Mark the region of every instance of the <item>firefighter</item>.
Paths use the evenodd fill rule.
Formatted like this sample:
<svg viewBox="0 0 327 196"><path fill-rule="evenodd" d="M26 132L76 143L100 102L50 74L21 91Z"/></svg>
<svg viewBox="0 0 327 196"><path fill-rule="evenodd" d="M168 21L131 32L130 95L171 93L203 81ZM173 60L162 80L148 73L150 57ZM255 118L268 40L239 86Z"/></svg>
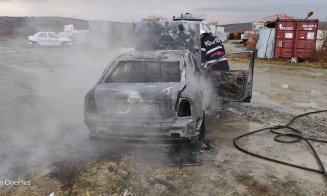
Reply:
<svg viewBox="0 0 327 196"><path fill-rule="evenodd" d="M225 71L229 70L229 66L228 62L226 58L221 59L217 62L214 62L218 59L224 55L225 55L225 50L222 41L201 29L200 31L201 43L201 58L202 64L204 68L208 68L209 71Z"/></svg>

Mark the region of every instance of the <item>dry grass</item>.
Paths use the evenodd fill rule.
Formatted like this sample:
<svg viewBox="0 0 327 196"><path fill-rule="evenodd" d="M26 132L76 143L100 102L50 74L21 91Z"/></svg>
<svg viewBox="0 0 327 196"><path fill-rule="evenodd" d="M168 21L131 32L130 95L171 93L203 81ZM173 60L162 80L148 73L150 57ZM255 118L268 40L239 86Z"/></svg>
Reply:
<svg viewBox="0 0 327 196"><path fill-rule="evenodd" d="M282 180L272 175L266 176L270 178L269 182L270 181L269 185L258 181L255 177L245 174L236 177L236 180L242 184L246 187L250 195L259 196L264 195L273 196L290 195L288 196L294 195L303 196L305 195L302 191L301 189L296 182L286 177L286 178Z"/></svg>
<svg viewBox="0 0 327 196"><path fill-rule="evenodd" d="M256 61L260 63L272 64L285 65L298 66L305 67L318 68L327 69L327 46L323 46L325 47L321 50L315 52L313 59L309 60L310 61L305 61L297 63L290 63L289 60L271 59L257 59ZM327 43L327 36L325 42Z"/></svg>
<svg viewBox="0 0 327 196"><path fill-rule="evenodd" d="M128 179L125 177L121 177L117 172L121 165L112 162L104 161L100 161L92 164L79 171L79 172L72 187L72 195L81 195L85 194L96 195L103 195L108 194L121 193L124 189L128 183ZM116 165L109 172L108 167L111 163Z"/></svg>
<svg viewBox="0 0 327 196"><path fill-rule="evenodd" d="M256 64L260 63L262 64L281 65L285 65L297 67L303 67L314 68L327 69L327 54L325 54L326 56L321 55L320 58L315 57L314 60L310 61L306 61L297 63L290 63L289 60L271 59L256 59L255 65Z"/></svg>
<svg viewBox="0 0 327 196"><path fill-rule="evenodd" d="M237 181L238 181L243 184L243 185L247 187L248 191L252 194L250 195L268 195L270 196L277 195L277 194L273 192L269 186L264 184L259 183L254 177L247 175L241 175L237 177Z"/></svg>
<svg viewBox="0 0 327 196"><path fill-rule="evenodd" d="M319 51L316 51L315 56L315 61L319 64L320 64L321 69L322 68L325 68L326 70L327 66L327 49Z"/></svg>

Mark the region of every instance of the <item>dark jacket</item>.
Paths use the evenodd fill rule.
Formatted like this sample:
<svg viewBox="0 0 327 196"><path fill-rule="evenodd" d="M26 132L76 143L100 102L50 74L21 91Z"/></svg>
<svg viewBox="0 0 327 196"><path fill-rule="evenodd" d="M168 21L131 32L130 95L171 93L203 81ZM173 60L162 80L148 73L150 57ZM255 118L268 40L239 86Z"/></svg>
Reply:
<svg viewBox="0 0 327 196"><path fill-rule="evenodd" d="M224 71L229 70L229 67L227 59L222 59L216 63L212 63L217 59L218 59L224 55L225 55L225 50L222 41L218 39L218 38L206 33L201 39L201 59L202 63L208 62L207 63L208 69L211 70L215 70Z"/></svg>

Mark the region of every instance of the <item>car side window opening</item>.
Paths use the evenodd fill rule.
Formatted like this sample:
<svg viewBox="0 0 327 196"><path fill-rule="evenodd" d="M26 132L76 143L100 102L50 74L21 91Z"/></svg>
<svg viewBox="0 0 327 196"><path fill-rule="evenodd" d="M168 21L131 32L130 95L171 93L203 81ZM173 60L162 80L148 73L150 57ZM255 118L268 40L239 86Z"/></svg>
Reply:
<svg viewBox="0 0 327 196"><path fill-rule="evenodd" d="M128 73L127 69L129 69L129 66L117 66L116 69L114 69L111 75L107 78L106 83L124 83L124 81L130 76L125 74Z"/></svg>
<svg viewBox="0 0 327 196"><path fill-rule="evenodd" d="M40 33L39 36L41 38L47 38L47 33Z"/></svg>
<svg viewBox="0 0 327 196"><path fill-rule="evenodd" d="M59 37L52 33L47 34L49 35L49 38L57 38Z"/></svg>
<svg viewBox="0 0 327 196"><path fill-rule="evenodd" d="M180 82L181 80L180 62L176 61L177 62L161 61L162 62L154 61L121 61L117 66L117 68L112 72L105 81L105 83L146 83L169 82Z"/></svg>

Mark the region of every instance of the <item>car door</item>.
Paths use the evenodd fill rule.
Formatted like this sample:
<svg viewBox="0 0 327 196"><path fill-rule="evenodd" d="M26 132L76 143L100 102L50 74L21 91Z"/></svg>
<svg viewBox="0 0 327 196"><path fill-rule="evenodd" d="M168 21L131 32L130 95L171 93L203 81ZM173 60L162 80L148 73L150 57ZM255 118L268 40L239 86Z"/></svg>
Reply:
<svg viewBox="0 0 327 196"><path fill-rule="evenodd" d="M61 41L59 37L59 36L56 35L56 34L49 32L48 35L49 41L49 45L54 45L52 46L57 45L55 46L61 45Z"/></svg>
<svg viewBox="0 0 327 196"><path fill-rule="evenodd" d="M254 56L255 56L253 51L244 51L246 52L241 52L226 54L219 59L227 59L230 69L231 70L223 72L217 71L209 71L208 69L207 75L213 83L217 96L223 99L228 101L239 102L250 102L252 97L253 79L254 60Z"/></svg>
<svg viewBox="0 0 327 196"><path fill-rule="evenodd" d="M38 34L38 40L40 45L48 45L48 36L46 32L42 32Z"/></svg>

